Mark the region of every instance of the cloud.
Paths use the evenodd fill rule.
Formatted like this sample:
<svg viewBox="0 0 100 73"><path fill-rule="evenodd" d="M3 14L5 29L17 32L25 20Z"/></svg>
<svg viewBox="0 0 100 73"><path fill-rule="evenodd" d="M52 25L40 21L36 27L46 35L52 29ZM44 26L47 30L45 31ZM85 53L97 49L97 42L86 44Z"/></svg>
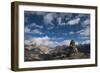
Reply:
<svg viewBox="0 0 100 73"><path fill-rule="evenodd" d="M86 40L81 43L82 44L89 44L90 42L90 40Z"/></svg>
<svg viewBox="0 0 100 73"><path fill-rule="evenodd" d="M25 27L24 32L26 33L30 33L30 29L27 27Z"/></svg>
<svg viewBox="0 0 100 73"><path fill-rule="evenodd" d="M65 38L61 37L57 38L59 37L53 37L49 39L54 40L63 40Z"/></svg>
<svg viewBox="0 0 100 73"><path fill-rule="evenodd" d="M46 45L44 46L48 45L49 37L47 36L43 37L34 38L32 39L32 43L38 45Z"/></svg>
<svg viewBox="0 0 100 73"><path fill-rule="evenodd" d="M53 21L54 18L53 13L47 13L44 17L44 22L45 24L49 24L53 25L52 21Z"/></svg>
<svg viewBox="0 0 100 73"><path fill-rule="evenodd" d="M69 45L71 40L65 40L61 42L60 45L67 45L68 46ZM79 44L76 40L75 43L77 46Z"/></svg>
<svg viewBox="0 0 100 73"><path fill-rule="evenodd" d="M70 40L66 40L62 41L60 45L69 45L70 44Z"/></svg>
<svg viewBox="0 0 100 73"><path fill-rule="evenodd" d="M30 40L32 37L32 35L24 34L24 39L26 40Z"/></svg>
<svg viewBox="0 0 100 73"><path fill-rule="evenodd" d="M63 25L67 25L67 23L63 22L60 23L59 21L58 25L63 26Z"/></svg>
<svg viewBox="0 0 100 73"><path fill-rule="evenodd" d="M38 46L42 46L40 45L45 46L54 47L59 43L57 42L50 41L50 38L47 36L43 36L45 37L35 37L30 40L25 40L25 44L34 44Z"/></svg>
<svg viewBox="0 0 100 73"><path fill-rule="evenodd" d="M66 23L62 21L62 18L58 18L57 21L59 26L60 24L61 26L64 25L68 25Z"/></svg>
<svg viewBox="0 0 100 73"><path fill-rule="evenodd" d="M35 24L37 23L33 23L29 25L31 26L29 27L36 27L42 29L44 27L40 25Z"/></svg>
<svg viewBox="0 0 100 73"><path fill-rule="evenodd" d="M81 18L77 18L73 19L67 22L69 23L66 24L70 25L74 25L79 23L80 19Z"/></svg>
<svg viewBox="0 0 100 73"><path fill-rule="evenodd" d="M84 27L89 26L90 22L90 19L85 19L87 20L83 21L82 26Z"/></svg>
<svg viewBox="0 0 100 73"><path fill-rule="evenodd" d="M84 28L86 29L81 29L81 30L76 33L79 33L81 37L82 36L87 37L85 36L89 37L90 35L90 28L88 27Z"/></svg>
<svg viewBox="0 0 100 73"><path fill-rule="evenodd" d="M31 40L24 40L24 44L27 45L33 44L29 41Z"/></svg>
<svg viewBox="0 0 100 73"><path fill-rule="evenodd" d="M89 36L79 36L79 40L80 39L84 40L89 39Z"/></svg>
<svg viewBox="0 0 100 73"><path fill-rule="evenodd" d="M38 46L43 46L54 47L58 46L67 45L68 46L69 45L71 40L64 40L60 42L57 41L53 41L52 38L48 37L49 36L46 36L42 37L34 37L29 40L25 40L25 44L28 45L34 44ZM79 42L75 41L75 44L78 45L78 43ZM63 38L58 38L61 39Z"/></svg>
<svg viewBox="0 0 100 73"><path fill-rule="evenodd" d="M36 33L34 34L41 34L39 35L43 34L45 33L43 33L38 29L31 30L29 27L25 27L24 32L27 33L34 33L32 34Z"/></svg>
<svg viewBox="0 0 100 73"><path fill-rule="evenodd" d="M83 14L79 14L72 19L70 18L74 15L68 13L63 15L62 14L58 15L60 16L58 17L57 18L58 25L75 25L79 23L80 23L80 22L82 18L83 17L88 18L86 20L81 23L83 27L84 26L85 26L89 24L90 22L89 15ZM61 15L62 15L62 16L61 17Z"/></svg>
<svg viewBox="0 0 100 73"><path fill-rule="evenodd" d="M90 35L90 19L88 18L84 20L81 24L81 25L83 29L80 30L75 33L77 33L81 36L78 38L83 39L89 39Z"/></svg>
<svg viewBox="0 0 100 73"><path fill-rule="evenodd" d="M38 46L42 46L40 45L45 46L54 47L58 45L59 45L61 44L56 41L51 41L51 38L47 37L49 36L45 36L43 37L34 37L29 40L25 40L25 44L27 45L34 44Z"/></svg>
<svg viewBox="0 0 100 73"><path fill-rule="evenodd" d="M30 32L37 34L41 34L39 35L43 34L40 30L36 29L35 29Z"/></svg>
<svg viewBox="0 0 100 73"><path fill-rule="evenodd" d="M70 32L69 33L69 34L73 34L76 33L72 31Z"/></svg>
<svg viewBox="0 0 100 73"><path fill-rule="evenodd" d="M72 15L73 14L67 14L69 13L65 14L60 14L59 17L56 18L58 23L58 25L67 25L66 21L70 19Z"/></svg>
<svg viewBox="0 0 100 73"><path fill-rule="evenodd" d="M62 23L62 18L60 17L57 18L58 25L61 25Z"/></svg>

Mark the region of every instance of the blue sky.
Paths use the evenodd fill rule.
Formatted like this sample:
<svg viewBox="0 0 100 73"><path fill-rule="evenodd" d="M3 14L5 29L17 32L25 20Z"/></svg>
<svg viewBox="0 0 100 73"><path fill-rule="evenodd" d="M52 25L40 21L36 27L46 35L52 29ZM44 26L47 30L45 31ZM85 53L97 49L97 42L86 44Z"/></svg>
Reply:
<svg viewBox="0 0 100 73"><path fill-rule="evenodd" d="M54 12L50 12L34 11L24 11L24 33L25 43L27 44L32 43L30 44L42 45L51 46L64 45L68 45L70 41L71 40L75 40L76 42L76 44L82 44L89 43L90 41L90 14L74 13L68 13Z"/></svg>

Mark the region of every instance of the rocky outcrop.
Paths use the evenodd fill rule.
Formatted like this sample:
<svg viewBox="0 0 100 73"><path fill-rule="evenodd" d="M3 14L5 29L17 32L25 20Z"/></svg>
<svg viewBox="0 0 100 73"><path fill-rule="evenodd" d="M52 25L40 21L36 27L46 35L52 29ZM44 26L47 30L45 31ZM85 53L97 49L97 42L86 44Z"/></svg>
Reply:
<svg viewBox="0 0 100 73"><path fill-rule="evenodd" d="M48 46L43 46L29 45L25 45L25 53L24 57L25 55L24 60L27 61L36 61L49 60L53 60L60 59L58 60L65 59L83 59L90 58L90 52L86 52L86 51L84 53L83 49L85 48L86 50L89 49L90 49L89 46L90 45L78 45L76 46L74 41L72 39L69 45L69 46L64 45L60 46L57 46L53 48L49 48ZM81 50L82 48L82 52Z"/></svg>

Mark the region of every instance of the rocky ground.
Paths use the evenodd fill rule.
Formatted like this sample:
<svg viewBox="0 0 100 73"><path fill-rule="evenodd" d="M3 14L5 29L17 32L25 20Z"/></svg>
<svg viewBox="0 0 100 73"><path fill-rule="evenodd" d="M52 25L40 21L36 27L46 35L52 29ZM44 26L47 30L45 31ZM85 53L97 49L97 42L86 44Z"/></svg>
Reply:
<svg viewBox="0 0 100 73"><path fill-rule="evenodd" d="M76 53L74 53L76 52L72 53L69 54L68 47L66 46L60 46L53 48L49 48L46 46L25 46L25 50L24 59L26 61L37 61L50 60L56 60L60 59L58 60L65 59L85 59L90 58L89 52L87 52L89 53L80 51Z"/></svg>

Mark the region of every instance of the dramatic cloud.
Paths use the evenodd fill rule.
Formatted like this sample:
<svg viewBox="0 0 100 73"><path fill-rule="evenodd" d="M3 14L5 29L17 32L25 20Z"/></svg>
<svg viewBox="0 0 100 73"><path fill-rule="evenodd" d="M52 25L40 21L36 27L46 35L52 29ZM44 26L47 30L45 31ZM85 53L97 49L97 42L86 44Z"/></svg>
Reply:
<svg viewBox="0 0 100 73"><path fill-rule="evenodd" d="M91 28L87 27L86 28L81 30L76 33L78 33L82 36L87 37L85 36L89 37L90 35L90 29Z"/></svg>
<svg viewBox="0 0 100 73"><path fill-rule="evenodd" d="M77 38L84 40L91 38L88 36L80 36Z"/></svg>
<svg viewBox="0 0 100 73"><path fill-rule="evenodd" d="M81 43L82 44L89 44L90 42L90 40L86 40Z"/></svg>
<svg viewBox="0 0 100 73"><path fill-rule="evenodd" d="M63 40L65 38L59 37L60 38L54 37L49 39L54 40Z"/></svg>
<svg viewBox="0 0 100 73"><path fill-rule="evenodd" d="M59 46L66 45L68 46L69 45L71 40L64 40L60 42L50 40L52 39L47 36L44 37L35 37L29 40L25 40L25 44L27 45L34 44L38 46L42 46L40 45L44 46L53 47ZM78 44L77 40L76 42L75 40L76 44L77 46ZM61 39L63 38L58 38Z"/></svg>
<svg viewBox="0 0 100 73"><path fill-rule="evenodd" d="M30 33L30 29L27 27L25 27L24 32L26 33Z"/></svg>
<svg viewBox="0 0 100 73"><path fill-rule="evenodd" d="M63 18L62 17L58 17L57 19L58 25L62 26L63 25L68 25L63 21L62 20Z"/></svg>
<svg viewBox="0 0 100 73"><path fill-rule="evenodd" d="M35 24L37 23L33 23L29 25L32 27L36 27L42 29L44 27L40 25Z"/></svg>
<svg viewBox="0 0 100 73"><path fill-rule="evenodd" d="M71 13L55 12L50 12L34 11L25 11L24 15L25 17L25 26L24 30L25 34L25 38L27 38L26 35L32 36L31 39L24 39L26 40L30 40L28 41L24 41L27 43L34 43L32 44L36 43L38 45L55 46L60 45L68 45L70 41L70 40L74 39L76 43L80 42L84 42L82 41L89 40L90 38L90 15L88 14L75 13ZM73 26L74 25L76 26ZM27 34L28 33L30 34Z"/></svg>
<svg viewBox="0 0 100 73"><path fill-rule="evenodd" d="M76 33L72 31L70 32L69 33L69 34L73 34Z"/></svg>
<svg viewBox="0 0 100 73"><path fill-rule="evenodd" d="M60 45L69 45L70 44L70 40L66 40L62 41Z"/></svg>
<svg viewBox="0 0 100 73"><path fill-rule="evenodd" d="M40 35L43 34L40 30L36 29L35 29L31 31L33 32L31 33L40 34Z"/></svg>
<svg viewBox="0 0 100 73"><path fill-rule="evenodd" d="M41 37L35 38L32 39L32 43L38 45L48 45L49 38L46 36L45 37Z"/></svg>
<svg viewBox="0 0 100 73"><path fill-rule="evenodd" d="M73 25L78 24L80 20L80 18L76 18L71 20L66 24Z"/></svg>
<svg viewBox="0 0 100 73"><path fill-rule="evenodd" d="M50 38L47 36L43 37L35 37L30 40L29 41L25 40L25 44L34 44L38 46L42 46L40 45L45 46L54 47L55 46L59 43L51 41L50 42Z"/></svg>
<svg viewBox="0 0 100 73"><path fill-rule="evenodd" d="M27 33L39 34L42 35L40 34L44 34L38 29L31 30L27 27L25 27L24 32Z"/></svg>
<svg viewBox="0 0 100 73"><path fill-rule="evenodd" d="M62 18L60 17L57 18L58 25L61 25L62 23Z"/></svg>
<svg viewBox="0 0 100 73"><path fill-rule="evenodd" d="M85 27L89 26L90 22L90 19L85 19L87 20L83 21L82 26Z"/></svg>
<svg viewBox="0 0 100 73"><path fill-rule="evenodd" d="M32 43L31 44L30 40L24 40L24 44L27 45L31 45Z"/></svg>
<svg viewBox="0 0 100 73"><path fill-rule="evenodd" d="M65 45L69 46L71 40L65 40L59 43L60 47L61 45ZM77 46L79 44L76 40L75 43Z"/></svg>
<svg viewBox="0 0 100 73"><path fill-rule="evenodd" d="M45 24L49 24L53 25L52 21L53 21L54 18L52 13L49 13L45 15L44 18L44 22Z"/></svg>

